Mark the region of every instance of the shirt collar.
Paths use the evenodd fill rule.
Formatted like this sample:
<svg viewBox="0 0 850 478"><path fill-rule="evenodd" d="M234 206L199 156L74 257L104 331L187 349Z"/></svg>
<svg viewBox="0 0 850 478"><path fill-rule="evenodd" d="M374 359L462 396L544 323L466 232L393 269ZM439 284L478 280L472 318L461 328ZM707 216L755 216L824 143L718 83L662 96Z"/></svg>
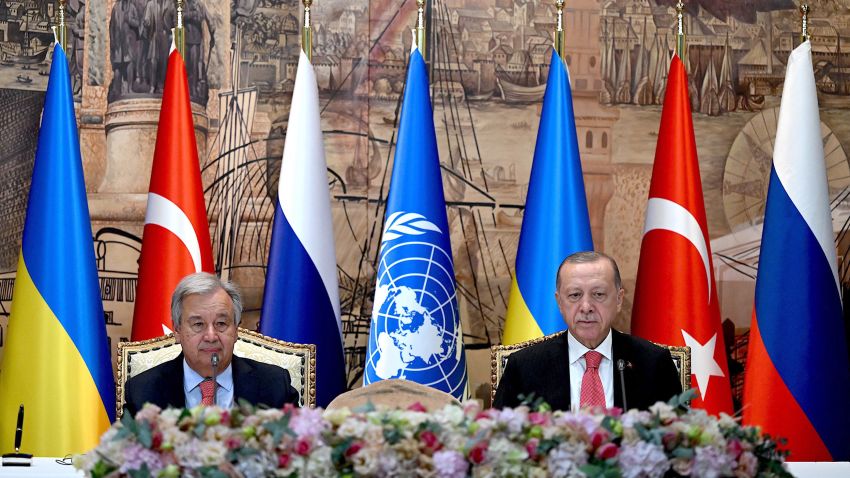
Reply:
<svg viewBox="0 0 850 478"><path fill-rule="evenodd" d="M582 358L590 349L580 343L568 330L568 343L569 363L572 364ZM612 349L612 332L609 328L609 332L606 337L599 346L593 349L601 354L610 361L613 360Z"/></svg>
<svg viewBox="0 0 850 478"><path fill-rule="evenodd" d="M183 364L184 388L184 392L188 393L195 389L206 378L197 373L194 369L191 368L184 357ZM218 386L228 391L231 391L233 387L232 360L231 363L222 371L218 375L216 381Z"/></svg>

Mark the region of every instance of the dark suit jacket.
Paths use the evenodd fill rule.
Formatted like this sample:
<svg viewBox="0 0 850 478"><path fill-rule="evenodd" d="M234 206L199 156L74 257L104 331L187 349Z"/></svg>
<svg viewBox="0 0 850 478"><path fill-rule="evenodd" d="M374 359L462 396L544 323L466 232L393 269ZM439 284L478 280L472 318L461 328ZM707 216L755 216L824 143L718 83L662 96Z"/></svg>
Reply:
<svg viewBox="0 0 850 478"><path fill-rule="evenodd" d="M536 397L542 397L554 410L570 410L570 376L567 332L516 352L510 355L496 393L493 406L497 408L518 406L521 402L517 395L534 392ZM623 409L622 388L616 364L619 359L625 360L627 365L624 371L627 406L631 408L645 409L658 401L666 401L682 391L678 373L669 351L643 339L612 330L614 406Z"/></svg>
<svg viewBox="0 0 850 478"><path fill-rule="evenodd" d="M262 404L275 408L280 408L286 403L298 403L300 393L291 386L289 372L282 368L233 355L232 364L234 391L234 405L241 398L253 404ZM168 407L182 408L186 406L183 382L183 354L181 353L177 358L159 365L136 376L127 381L125 387L125 411L134 415L146 403L152 403L164 409Z"/></svg>

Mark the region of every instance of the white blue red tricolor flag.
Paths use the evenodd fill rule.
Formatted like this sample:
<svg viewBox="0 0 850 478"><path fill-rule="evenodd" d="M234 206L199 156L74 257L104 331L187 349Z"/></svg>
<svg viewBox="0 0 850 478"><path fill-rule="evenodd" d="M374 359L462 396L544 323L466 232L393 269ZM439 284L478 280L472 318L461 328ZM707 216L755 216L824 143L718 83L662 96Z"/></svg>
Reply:
<svg viewBox="0 0 850 478"><path fill-rule="evenodd" d="M305 53L301 51L293 94L282 161L260 325L261 333L286 341L315 344L317 348L317 405L324 407L346 388L336 260L326 165L320 120L318 90L313 66Z"/></svg>
<svg viewBox="0 0 850 478"><path fill-rule="evenodd" d="M400 378L431 386L461 399L466 395L467 377L460 318L458 310L450 237L425 62L419 51L414 48L410 57L391 181L387 201L386 214L381 241L374 302L363 382L369 384L383 379Z"/></svg>
<svg viewBox="0 0 850 478"><path fill-rule="evenodd" d="M744 395L744 420L746 424L759 425L769 434L787 438L791 461L850 460L850 367L843 323L832 221L830 212L824 156L810 43L806 41L790 53L788 61L774 149L774 160L769 183L750 337Z"/></svg>
<svg viewBox="0 0 850 478"><path fill-rule="evenodd" d="M115 392L111 360L100 292L69 72L65 52L57 43L54 50L38 140L4 354L0 377L0 448L4 452L13 451L18 405L24 405L26 414L21 451L40 456L60 456L87 451L95 446L115 416Z"/></svg>

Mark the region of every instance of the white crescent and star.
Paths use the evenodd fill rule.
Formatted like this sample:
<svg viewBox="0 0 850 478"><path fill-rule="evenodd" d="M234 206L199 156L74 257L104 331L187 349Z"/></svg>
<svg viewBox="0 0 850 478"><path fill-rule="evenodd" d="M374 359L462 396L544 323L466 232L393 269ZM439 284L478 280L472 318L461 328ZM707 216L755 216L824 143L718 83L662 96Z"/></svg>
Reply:
<svg viewBox="0 0 850 478"><path fill-rule="evenodd" d="M192 222L181 208L170 200L160 195L151 192L148 196L145 224L152 224L160 226L172 233L183 243L191 257L196 272L202 272L202 265L200 244ZM162 323L163 334L168 334L173 331Z"/></svg>
<svg viewBox="0 0 850 478"><path fill-rule="evenodd" d="M707 296L710 303L712 285L708 246L699 223L690 211L679 204L667 199L653 197L649 199L646 212L644 235L653 230L667 230L677 234L688 240L700 254L704 267L708 292ZM725 377L724 372L715 359L715 354L717 334L715 333L704 345L683 329L681 331L686 345L690 347L693 367L691 372L696 378L701 398L705 401L711 376Z"/></svg>

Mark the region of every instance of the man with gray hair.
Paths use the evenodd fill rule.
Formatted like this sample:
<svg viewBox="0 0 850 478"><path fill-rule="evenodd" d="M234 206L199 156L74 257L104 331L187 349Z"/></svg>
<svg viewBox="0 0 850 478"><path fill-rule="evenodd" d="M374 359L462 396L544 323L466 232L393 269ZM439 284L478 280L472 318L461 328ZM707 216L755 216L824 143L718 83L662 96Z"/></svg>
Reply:
<svg viewBox="0 0 850 478"><path fill-rule="evenodd" d="M547 338L510 355L496 393L493 406L497 408L517 406L532 394L548 403L555 410L566 410L584 408L630 408L645 409L659 401L665 401L682 392L677 370L668 349L612 329L613 322L622 306L624 293L618 268L613 258L601 252L588 251L571 254L560 264L555 281L555 299L568 328L567 332Z"/></svg>
<svg viewBox="0 0 850 478"><path fill-rule="evenodd" d="M196 273L184 277L177 286L172 296L171 311L175 339L182 346L182 352L177 358L161 364L128 380L125 387L126 411L134 415L145 403L152 403L161 407L190 407L215 404L227 408L233 406L239 398L251 403L280 408L286 403L298 403L299 393L291 386L289 372L282 368L233 355L242 309L241 297L233 284L208 273ZM214 380L213 360L217 360L216 380Z"/></svg>

